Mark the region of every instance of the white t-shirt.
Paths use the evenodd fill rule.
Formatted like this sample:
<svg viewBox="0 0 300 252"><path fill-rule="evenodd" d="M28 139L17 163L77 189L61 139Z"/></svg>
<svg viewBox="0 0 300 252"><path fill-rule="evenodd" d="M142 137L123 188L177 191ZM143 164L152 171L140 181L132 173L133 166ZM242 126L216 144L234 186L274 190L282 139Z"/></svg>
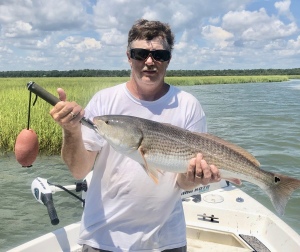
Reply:
<svg viewBox="0 0 300 252"><path fill-rule="evenodd" d="M186 245L186 229L184 215L180 196L181 190L176 183L177 174L169 172L159 173L159 183L155 184L152 179L148 176L141 165L132 159L118 153L109 146L106 141L89 128L82 126L83 139L87 150L99 151L94 167L93 175L86 198L86 204L82 218L79 243L110 251L160 251L180 247ZM92 120L95 116L115 114L136 116L160 122L169 123L192 131L207 132L205 115L198 100L190 94L172 86L166 94L158 100L149 102L140 100L133 97L126 87L126 83L102 90L95 94L85 109L85 116Z"/></svg>

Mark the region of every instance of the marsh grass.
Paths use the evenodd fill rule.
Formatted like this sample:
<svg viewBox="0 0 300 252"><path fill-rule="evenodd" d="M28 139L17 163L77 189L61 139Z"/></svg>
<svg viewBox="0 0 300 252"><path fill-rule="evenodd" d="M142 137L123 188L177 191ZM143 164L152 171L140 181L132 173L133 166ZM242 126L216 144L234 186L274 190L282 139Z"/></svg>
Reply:
<svg viewBox="0 0 300 252"><path fill-rule="evenodd" d="M8 79L0 79L0 87L1 91L0 96L1 111L0 116L0 127L1 131L0 136L0 150L2 154L13 151L16 138L22 129L27 128L29 93L27 89L27 82L34 81L52 94L57 95L56 89L60 87L64 88L67 93L68 100L75 100L84 107L95 92L103 88L111 86L125 81L129 78L42 78L29 79L25 78L10 78ZM61 128L54 122L49 114L52 106L39 98L38 99L35 106L31 107L30 127L36 132L38 136L40 153L48 155L59 154L62 140L61 135L62 135ZM35 98L35 94L32 94L32 103Z"/></svg>
<svg viewBox="0 0 300 252"><path fill-rule="evenodd" d="M185 86L194 85L218 84L229 84L246 83L253 82L251 83L268 82L276 82L287 81L289 80L288 76L279 76L275 75L273 76L203 76L199 77L195 76L187 77L168 77L167 76L166 81L173 84L174 85L187 85Z"/></svg>
<svg viewBox="0 0 300 252"><path fill-rule="evenodd" d="M128 77L87 77L82 78L36 78L32 79L28 78L4 78L0 79L0 103L1 107L0 120L0 150L1 154L13 151L16 138L22 129L27 128L27 119L29 94L26 84L30 81L34 81L52 94L57 95L56 89L61 86L67 93L67 99L75 101L84 107L95 93L101 89L127 81ZM48 103L39 98L34 107L31 107L31 116L30 127L37 133L39 140L39 146L40 154L51 155L60 153L62 138L61 128L54 122L49 114L51 107ZM195 85L210 84L233 83L256 82L284 81L289 79L285 76L249 76L223 77L216 76L212 77L167 77L166 81L171 84L176 85ZM36 95L32 94L32 103Z"/></svg>

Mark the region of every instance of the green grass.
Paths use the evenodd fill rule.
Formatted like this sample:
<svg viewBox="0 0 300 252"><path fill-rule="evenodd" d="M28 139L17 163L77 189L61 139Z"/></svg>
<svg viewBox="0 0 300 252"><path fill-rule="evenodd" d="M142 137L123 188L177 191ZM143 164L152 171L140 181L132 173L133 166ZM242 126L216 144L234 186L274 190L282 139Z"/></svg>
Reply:
<svg viewBox="0 0 300 252"><path fill-rule="evenodd" d="M74 100L84 107L93 95L98 91L104 88L118 84L127 81L129 77L92 77L86 78L36 78L32 79L28 78L0 78L0 103L1 107L0 120L0 150L1 154L13 151L16 138L22 129L27 128L27 119L29 94L26 84L30 81L34 81L52 94L57 95L56 88L61 87L66 90L68 100ZM30 127L37 133L39 140L39 149L41 154L50 155L61 153L60 152L62 138L61 129L52 119L48 112L51 110L51 105L39 98L35 106L31 108L31 120ZM176 85L196 85L209 84L232 83L257 82L283 81L288 80L288 76L231 76L225 77L214 76L210 77L167 77L166 81L171 84ZM33 93L32 102L36 96Z"/></svg>
<svg viewBox="0 0 300 252"><path fill-rule="evenodd" d="M168 77L167 76L166 81L173 84L174 85L196 85L217 84L232 84L247 83L252 82L256 83L265 82L276 82L287 81L289 80L288 76L279 76L275 75L277 76L206 76L196 77L198 76L192 77Z"/></svg>
<svg viewBox="0 0 300 252"><path fill-rule="evenodd" d="M0 79L0 90L1 88L0 99L1 108L0 121L1 136L0 143L0 150L2 154L4 153L13 151L15 141L20 131L27 127L28 102L29 98L29 92L26 84L32 79L22 78L9 78L5 79ZM35 78L33 81L40 85L52 94L57 95L56 89L60 87L64 88L67 93L68 100L74 100L83 106L85 106L94 93L101 89L126 81L129 78ZM60 150L62 138L61 137L61 129L53 120L49 114L52 106L41 99L39 97L35 106L31 108L31 118L30 127L37 133L39 140L39 152L47 155L58 154ZM32 103L36 95L32 94Z"/></svg>
<svg viewBox="0 0 300 252"><path fill-rule="evenodd" d="M300 75L289 75L289 77L288 75L289 79L300 79Z"/></svg>

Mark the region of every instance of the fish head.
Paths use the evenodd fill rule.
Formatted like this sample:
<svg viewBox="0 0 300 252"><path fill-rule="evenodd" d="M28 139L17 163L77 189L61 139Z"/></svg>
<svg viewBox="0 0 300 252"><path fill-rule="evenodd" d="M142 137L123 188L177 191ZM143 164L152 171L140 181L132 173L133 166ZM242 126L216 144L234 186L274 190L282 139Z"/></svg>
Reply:
<svg viewBox="0 0 300 252"><path fill-rule="evenodd" d="M127 154L137 150L139 147L143 136L141 131L138 126L129 121L126 116L110 115L100 116L94 117L93 121L100 135L117 151L124 154Z"/></svg>

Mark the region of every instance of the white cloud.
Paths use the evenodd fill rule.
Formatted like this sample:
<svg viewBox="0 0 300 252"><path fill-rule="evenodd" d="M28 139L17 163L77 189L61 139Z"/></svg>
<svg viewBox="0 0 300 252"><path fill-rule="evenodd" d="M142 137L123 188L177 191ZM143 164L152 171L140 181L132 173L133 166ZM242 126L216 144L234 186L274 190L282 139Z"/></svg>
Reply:
<svg viewBox="0 0 300 252"><path fill-rule="evenodd" d="M82 52L90 50L97 50L101 49L102 46L100 42L93 38L81 38L70 36L65 39L57 44L57 48L62 48L73 49L79 52Z"/></svg>
<svg viewBox="0 0 300 252"><path fill-rule="evenodd" d="M62 1L50 0L1 0L0 17L0 66L2 70L35 69L56 69L60 70L69 69L98 68L105 69L129 69L125 52L128 32L134 21L140 18L155 19L169 23L175 35L175 44L171 63L169 69L203 69L248 68L263 66L270 68L280 61L287 67L299 67L300 62L299 51L299 28L300 16L296 7L299 0L279 0L272 3L268 1L246 0L216 0L212 1L202 0L192 0L186 1L178 0L168 1L154 0L148 3L138 0L112 0L108 1L94 0L66 0Z"/></svg>
<svg viewBox="0 0 300 252"><path fill-rule="evenodd" d="M103 33L101 40L104 43L108 45L125 45L127 42L127 36L123 33L122 33L118 30L115 28L112 29L108 31Z"/></svg>
<svg viewBox="0 0 300 252"><path fill-rule="evenodd" d="M12 53L13 51L6 46L0 46L0 53Z"/></svg>
<svg viewBox="0 0 300 252"><path fill-rule="evenodd" d="M277 2L276 1L274 5L276 9L278 9L279 14L288 14L286 13L290 14L290 9L289 11L291 2L290 0L285 0L283 1Z"/></svg>
<svg viewBox="0 0 300 252"><path fill-rule="evenodd" d="M279 16L280 15L287 17L290 20L294 22L296 22L296 20L292 13L290 9L291 1L292 0L283 0L285 1L278 2L277 1L274 5L276 9L278 9Z"/></svg>
<svg viewBox="0 0 300 252"><path fill-rule="evenodd" d="M23 37L27 37L33 35L34 32L32 27L31 24L21 21L16 21L16 22L9 24L2 30L4 37L12 38Z"/></svg>
<svg viewBox="0 0 300 252"><path fill-rule="evenodd" d="M228 40L234 37L234 36L232 33L228 32L220 27L212 26L213 25L209 25L202 28L202 36L203 34L204 38L213 42L218 46L219 46L222 48L227 46L228 44Z"/></svg>
<svg viewBox="0 0 300 252"><path fill-rule="evenodd" d="M48 36L47 37L41 40L37 40L36 45L37 48L40 49L44 49L48 47L49 46L51 46L51 38L52 37Z"/></svg>
<svg viewBox="0 0 300 252"><path fill-rule="evenodd" d="M210 17L209 19L209 23L212 24L218 24L220 21L220 17Z"/></svg>
<svg viewBox="0 0 300 252"><path fill-rule="evenodd" d="M85 2L87 1L81 0L76 1L68 0L61 1L47 0L27 0L21 2L17 0L5 0L1 6L0 11L0 21L3 26L9 25L13 23L23 23L31 26L32 29L42 31L62 30L80 28L87 24L86 22L88 15L85 11Z"/></svg>
<svg viewBox="0 0 300 252"><path fill-rule="evenodd" d="M267 11L263 8L262 8L257 11L249 11L245 10L237 11L230 11L223 16L222 21L222 27L231 31L240 33L246 29L244 28L255 27L256 25L260 25L266 23L270 23L270 19L273 19L265 12Z"/></svg>
<svg viewBox="0 0 300 252"><path fill-rule="evenodd" d="M300 49L300 35L299 35L296 40L294 40L292 39L288 41L287 46L289 48L294 49L299 51Z"/></svg>
<svg viewBox="0 0 300 252"><path fill-rule="evenodd" d="M297 33L298 29L297 24L294 22L287 24L277 18L278 17L268 15L265 9L262 8L257 11L231 11L224 15L222 25L223 28L233 33L236 39L242 40L247 42L252 41L268 41L281 38L287 37Z"/></svg>
<svg viewBox="0 0 300 252"><path fill-rule="evenodd" d="M47 57L35 56L28 56L27 58L26 56L26 60L27 62L36 63L45 63L49 60L48 59Z"/></svg>

